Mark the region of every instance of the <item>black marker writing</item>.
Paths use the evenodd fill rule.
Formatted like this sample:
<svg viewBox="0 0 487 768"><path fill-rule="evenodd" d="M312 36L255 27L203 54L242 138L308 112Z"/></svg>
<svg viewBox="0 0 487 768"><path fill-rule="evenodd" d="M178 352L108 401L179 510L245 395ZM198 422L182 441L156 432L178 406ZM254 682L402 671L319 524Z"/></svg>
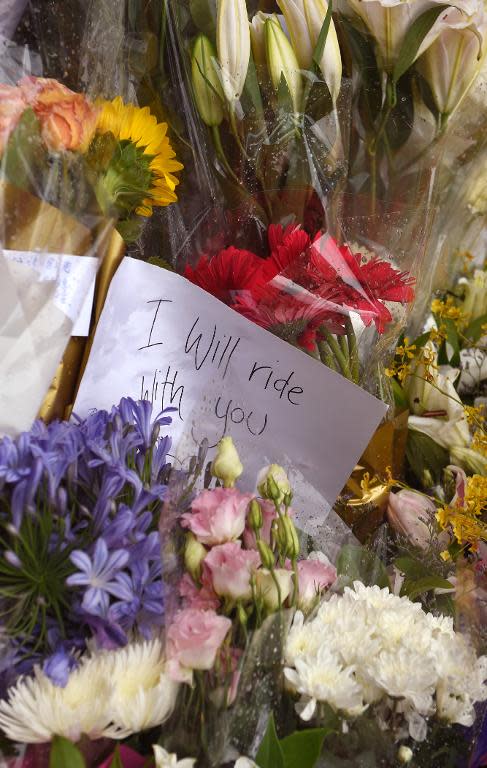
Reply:
<svg viewBox="0 0 487 768"><path fill-rule="evenodd" d="M172 300L164 299L149 300L146 304L157 304L155 311L150 330L147 344L139 348L139 351L155 346L159 346L163 344L163 341L156 342L152 342L152 336L157 319L161 304L164 303L172 303Z"/></svg>

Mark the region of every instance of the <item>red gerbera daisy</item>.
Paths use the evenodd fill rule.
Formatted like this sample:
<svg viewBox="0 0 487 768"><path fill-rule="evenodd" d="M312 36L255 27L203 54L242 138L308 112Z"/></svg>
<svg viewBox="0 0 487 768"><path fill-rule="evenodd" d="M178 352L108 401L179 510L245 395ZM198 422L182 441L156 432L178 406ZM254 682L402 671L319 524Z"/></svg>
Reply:
<svg viewBox="0 0 487 768"><path fill-rule="evenodd" d="M227 304L231 303L235 294L241 291L250 290L260 281L260 272L264 262L252 252L239 249L233 247L229 247L210 259L206 256L202 256L194 269L190 265L186 266L184 274L186 278L223 302Z"/></svg>
<svg viewBox="0 0 487 768"><path fill-rule="evenodd" d="M268 238L270 253L269 258L264 262L263 275L267 280L271 280L275 276L283 272L309 248L311 242L308 234L297 225L292 224L285 228L281 225L270 225L268 231Z"/></svg>
<svg viewBox="0 0 487 768"><path fill-rule="evenodd" d="M386 301L408 303L414 298L414 291L412 287L414 280L405 273L395 269L390 263L375 258L368 262L364 262L361 253L354 254L347 245L339 246L331 236L322 236L315 241L310 249L310 263L309 274L316 286L315 290L319 295L323 286L334 285L341 295L341 303L350 310L359 312L365 325L375 322L378 332L383 333L387 324L393 319L388 308L381 302Z"/></svg>

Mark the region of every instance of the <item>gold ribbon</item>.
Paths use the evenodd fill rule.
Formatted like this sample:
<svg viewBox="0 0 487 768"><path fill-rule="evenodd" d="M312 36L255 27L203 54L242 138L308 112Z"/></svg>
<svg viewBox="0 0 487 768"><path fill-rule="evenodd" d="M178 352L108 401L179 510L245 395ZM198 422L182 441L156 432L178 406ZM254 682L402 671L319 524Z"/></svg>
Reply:
<svg viewBox="0 0 487 768"><path fill-rule="evenodd" d="M69 416L82 373L87 360L97 322L101 314L111 280L123 257L125 245L121 237L106 221L99 218L94 227L90 229L68 214L2 179L0 183L0 241L5 249L77 255L92 255L95 244L101 264L97 277L90 337L71 337L39 412L38 416L46 421Z"/></svg>
<svg viewBox="0 0 487 768"><path fill-rule="evenodd" d="M88 338L72 337L68 344L55 376L39 412L39 417L48 422L56 418L69 418L72 410L78 388L87 363L97 326L108 292L111 281L124 255L125 243L117 231L113 230L97 276L94 304L90 334Z"/></svg>
<svg viewBox="0 0 487 768"><path fill-rule="evenodd" d="M378 428L341 494L335 508L337 513L351 529L360 541L365 541L383 522L389 498L389 487L385 479L388 468L394 477L398 478L402 475L407 439L408 412L406 411L397 415L390 421L384 423Z"/></svg>

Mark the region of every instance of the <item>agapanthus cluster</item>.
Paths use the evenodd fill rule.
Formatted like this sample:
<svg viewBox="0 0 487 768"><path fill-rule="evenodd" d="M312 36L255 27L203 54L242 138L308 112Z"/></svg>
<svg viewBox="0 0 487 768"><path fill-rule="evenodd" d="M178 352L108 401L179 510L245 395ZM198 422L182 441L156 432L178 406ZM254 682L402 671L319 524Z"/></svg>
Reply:
<svg viewBox="0 0 487 768"><path fill-rule="evenodd" d="M312 238L298 226L270 225L268 232L268 255L262 258L251 252L229 247L212 258L202 256L194 269L188 265L184 273L187 278L215 296L252 321L319 358L351 379L358 380L358 359L352 317L354 312L366 328L373 323L381 335L393 319L388 303L408 304L414 299L413 278L395 268L386 260L353 252L347 245L339 245L333 237L319 232Z"/></svg>
<svg viewBox="0 0 487 768"><path fill-rule="evenodd" d="M323 602L314 617L308 621L298 612L288 638L285 653L286 668L285 673L288 684L300 698L296 706L303 721L319 716L320 706L326 704L344 717L357 717L370 708L375 708L379 717L402 738L409 736L418 741L425 740L427 733L427 719L434 717L441 721L471 726L475 720L474 704L487 699L487 656L478 657L463 635L454 631L452 618L436 617L424 611L419 603L412 602L409 598L395 596L386 588L366 587L360 582L355 582L353 588L346 588L343 595L335 595Z"/></svg>
<svg viewBox="0 0 487 768"><path fill-rule="evenodd" d="M87 639L93 636L101 647L120 647L136 632L148 637L154 626L160 626L163 620L163 597L158 519L165 494L169 467L167 456L171 440L160 432L172 422L167 412L153 416L151 403L124 398L111 412L99 411L85 419L45 424L38 420L30 431L13 440L7 437L0 442L0 522L2 553L0 560L0 594L4 630L10 638L13 657L9 659L8 670L27 671L36 662L42 661L46 672L55 683L64 684L71 668L76 665L76 652L84 650Z"/></svg>
<svg viewBox="0 0 487 768"><path fill-rule="evenodd" d="M286 608L298 606L305 611L311 610L321 595L336 580L336 570L322 553L313 554L307 559L299 560L300 546L291 508L292 492L285 470L276 465L265 466L257 480L257 493L245 493L233 486L243 468L231 438L227 437L221 441L212 469L213 474L225 485L201 491L194 499L189 510L182 515L181 524L185 531L185 572L179 584L182 606L167 630L167 650L170 673L178 680L190 683L193 679L193 671L215 670L208 687L227 685L229 704L235 699L239 674L239 665L250 631L261 627L267 617Z"/></svg>

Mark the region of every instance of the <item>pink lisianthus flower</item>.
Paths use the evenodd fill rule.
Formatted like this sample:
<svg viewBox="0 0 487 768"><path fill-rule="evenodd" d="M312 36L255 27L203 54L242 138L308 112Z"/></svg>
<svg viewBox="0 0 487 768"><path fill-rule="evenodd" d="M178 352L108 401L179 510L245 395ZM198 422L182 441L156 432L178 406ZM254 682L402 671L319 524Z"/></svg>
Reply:
<svg viewBox="0 0 487 768"><path fill-rule="evenodd" d="M337 573L335 568L324 554L320 553L312 553L308 559L299 561L297 565L298 581L298 607L305 612L309 611L315 604L320 594L334 583L337 577Z"/></svg>
<svg viewBox="0 0 487 768"><path fill-rule="evenodd" d="M247 599L251 598L251 589L250 580L252 572L260 566L260 556L256 550L243 550L240 540L237 542L231 542L213 547L205 558L203 567L209 570L214 591L219 595L234 600Z"/></svg>
<svg viewBox="0 0 487 768"><path fill-rule="evenodd" d="M202 575L202 584L199 588L188 572L184 575L179 583L179 593L182 599L185 608L189 608L205 610L217 610L220 605L220 601L213 589L209 575L207 571L203 570Z"/></svg>
<svg viewBox="0 0 487 768"><path fill-rule="evenodd" d="M202 491L193 502L191 512L182 515L182 526L188 528L200 542L208 546L212 546L235 540L240 537L244 530L248 505L253 497L249 494L243 494L234 488L218 488Z"/></svg>
<svg viewBox="0 0 487 768"><path fill-rule="evenodd" d="M193 670L211 670L215 663L218 651L232 626L231 620L212 611L189 608L179 612L168 630L166 649L169 675L176 681L191 683Z"/></svg>

